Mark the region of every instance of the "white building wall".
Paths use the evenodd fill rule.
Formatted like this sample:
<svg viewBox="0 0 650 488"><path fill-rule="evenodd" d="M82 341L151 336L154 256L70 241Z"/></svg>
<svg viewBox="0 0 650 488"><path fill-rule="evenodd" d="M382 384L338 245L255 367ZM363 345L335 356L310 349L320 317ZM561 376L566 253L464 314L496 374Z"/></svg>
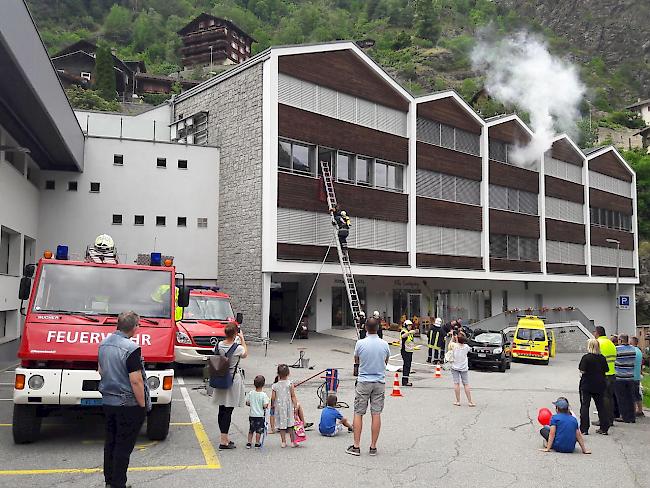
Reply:
<svg viewBox="0 0 650 488"><path fill-rule="evenodd" d="M88 137L86 142L85 155L85 170L82 174L65 172L43 172L43 186L47 180L55 180L55 190L43 190L41 196L38 252L42 253L45 249L55 249L57 244L69 244L71 254L83 258L87 245L93 242L97 235L107 233L114 238L122 262L134 262L138 254L156 251L174 256L177 269L191 279L214 280L217 276L217 218L219 149L212 147L107 138ZM113 165L113 154L123 154L124 166ZM90 182L100 182L100 193L90 193ZM134 215L144 215L144 225L134 225ZM156 226L156 216L166 216L166 226ZM187 227L177 227L177 217L187 217ZM113 214L122 214L122 225L113 225ZM167 168L157 168L157 158L166 158ZM207 218L207 228L198 228L197 218ZM188 169L178 169L178 159L187 161ZM68 182L77 182L77 191L68 191Z"/></svg>
<svg viewBox="0 0 650 488"><path fill-rule="evenodd" d="M113 113L86 111L75 111L76 116L83 131L90 136L95 136L136 139L140 140L170 142L170 134L171 110L169 105L166 103L135 116Z"/></svg>
<svg viewBox="0 0 650 488"><path fill-rule="evenodd" d="M0 151L0 227L4 231L0 235L1 264L0 275L0 344L13 340L20 336L22 319L19 312L20 304L18 297L19 282L22 275L23 264L33 263L33 247L29 247L30 239L37 240L37 232L39 193L37 188L27 178L27 166L34 167L29 157L23 153L12 153L16 162L14 166L5 159L9 157L5 151ZM16 146L16 144L0 126L0 145ZM25 237L28 245L25 249Z"/></svg>

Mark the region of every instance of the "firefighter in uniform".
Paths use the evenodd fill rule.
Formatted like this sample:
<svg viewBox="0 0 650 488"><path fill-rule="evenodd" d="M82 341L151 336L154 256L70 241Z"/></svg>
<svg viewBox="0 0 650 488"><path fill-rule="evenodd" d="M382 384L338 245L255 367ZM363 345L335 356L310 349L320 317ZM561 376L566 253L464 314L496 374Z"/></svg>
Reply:
<svg viewBox="0 0 650 488"><path fill-rule="evenodd" d="M428 333L428 355L427 362L430 363L439 364L443 362L444 352L445 335L442 326L442 319L438 317L435 320Z"/></svg>
<svg viewBox="0 0 650 488"><path fill-rule="evenodd" d="M409 380L410 373L413 353L415 346L413 324L410 320L405 320L400 333L401 339L401 355L403 360L402 379L402 386L412 386L412 384Z"/></svg>

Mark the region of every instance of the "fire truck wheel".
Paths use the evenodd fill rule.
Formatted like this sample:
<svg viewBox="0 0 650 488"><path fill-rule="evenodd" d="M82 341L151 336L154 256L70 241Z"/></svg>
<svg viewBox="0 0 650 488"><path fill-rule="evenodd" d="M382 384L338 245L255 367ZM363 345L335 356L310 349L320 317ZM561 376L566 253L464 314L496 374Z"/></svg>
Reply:
<svg viewBox="0 0 650 488"><path fill-rule="evenodd" d="M14 442L17 444L31 443L37 440L40 434L42 419L38 414L36 405L14 405L13 414L13 434Z"/></svg>
<svg viewBox="0 0 650 488"><path fill-rule="evenodd" d="M150 440L164 440L167 436L169 431L171 411L171 404L166 404L164 405L158 405L153 407L147 418L147 435Z"/></svg>

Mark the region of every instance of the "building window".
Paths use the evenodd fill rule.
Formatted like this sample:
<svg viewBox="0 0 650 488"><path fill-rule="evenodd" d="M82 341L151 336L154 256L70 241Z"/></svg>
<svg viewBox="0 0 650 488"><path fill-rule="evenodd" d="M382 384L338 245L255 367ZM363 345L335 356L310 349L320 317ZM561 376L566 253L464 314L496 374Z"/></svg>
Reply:
<svg viewBox="0 0 650 488"><path fill-rule="evenodd" d="M55 180L46 180L45 185L45 189L48 190L55 190Z"/></svg>
<svg viewBox="0 0 650 488"><path fill-rule="evenodd" d="M392 164L385 161L376 160L374 165L375 171L375 177L374 186L378 188L393 190L398 191L402 191L403 187L403 169L401 165Z"/></svg>
<svg viewBox="0 0 650 488"><path fill-rule="evenodd" d="M293 172L298 173L316 175L315 154L315 146L285 141L280 141L279 146L278 159L278 163L281 168L285 168Z"/></svg>
<svg viewBox="0 0 650 488"><path fill-rule="evenodd" d="M68 184L68 191L72 191L76 192L78 189L78 182L74 181L69 181Z"/></svg>
<svg viewBox="0 0 650 488"><path fill-rule="evenodd" d="M202 228L207 228L208 224L208 219L206 218L197 218L197 227Z"/></svg>
<svg viewBox="0 0 650 488"><path fill-rule="evenodd" d="M617 211L606 209L590 207L590 219L591 225L625 231L632 232L632 217Z"/></svg>
<svg viewBox="0 0 650 488"><path fill-rule="evenodd" d="M157 167L160 168L166 168L166 158L157 158Z"/></svg>
<svg viewBox="0 0 650 488"><path fill-rule="evenodd" d="M480 181L471 180L469 179L421 169L417 169L416 174L416 189L417 195L430 198L446 200L455 202L476 205L480 205Z"/></svg>
<svg viewBox="0 0 650 488"><path fill-rule="evenodd" d="M336 175L338 181L351 182L355 182L355 160L354 155L340 152L339 151L337 155L337 160Z"/></svg>
<svg viewBox="0 0 650 488"><path fill-rule="evenodd" d="M134 225L140 225L140 226L144 225L145 221L144 215L135 215L134 218Z"/></svg>
<svg viewBox="0 0 650 488"><path fill-rule="evenodd" d="M186 160L178 160L178 169L188 169L188 161Z"/></svg>
<svg viewBox="0 0 650 488"><path fill-rule="evenodd" d="M417 140L426 143L440 146L457 151L466 153L480 157L480 135L437 122L422 118L418 118L416 123L417 127Z"/></svg>
<svg viewBox="0 0 650 488"><path fill-rule="evenodd" d="M512 260L533 261L539 261L538 239L527 238L518 236L493 234L490 234L490 257Z"/></svg>
<svg viewBox="0 0 650 488"><path fill-rule="evenodd" d="M156 216L156 226L165 226L166 224L166 217L164 216Z"/></svg>
<svg viewBox="0 0 650 488"><path fill-rule="evenodd" d="M81 72L80 75L80 77L89 81L91 80L91 73L89 72Z"/></svg>
<svg viewBox="0 0 650 488"><path fill-rule="evenodd" d="M91 182L90 185L90 192L95 193L99 193L100 191L100 183L98 182Z"/></svg>
<svg viewBox="0 0 650 488"><path fill-rule="evenodd" d="M495 209L505 210L532 215L538 215L538 195L534 193L502 186L489 184L489 207Z"/></svg>
<svg viewBox="0 0 650 488"><path fill-rule="evenodd" d="M9 228L0 225L0 274L6 274L14 276L18 276L20 273L20 260L21 234Z"/></svg>
<svg viewBox="0 0 650 488"><path fill-rule="evenodd" d="M114 160L113 164L116 165L122 166L123 164L123 155L119 154L114 154Z"/></svg>
<svg viewBox="0 0 650 488"><path fill-rule="evenodd" d="M186 227L187 225L187 218L185 217L177 217L177 226L180 227Z"/></svg>
<svg viewBox="0 0 650 488"><path fill-rule="evenodd" d="M585 260L584 252L585 246L580 244L548 240L546 242L547 261L551 263L572 264L585 265Z"/></svg>
<svg viewBox="0 0 650 488"><path fill-rule="evenodd" d="M122 215L120 214L113 214L112 219L112 224L115 225L122 225Z"/></svg>
<svg viewBox="0 0 650 488"><path fill-rule="evenodd" d="M584 224L583 204L550 197L545 197L546 218L561 220L577 223Z"/></svg>

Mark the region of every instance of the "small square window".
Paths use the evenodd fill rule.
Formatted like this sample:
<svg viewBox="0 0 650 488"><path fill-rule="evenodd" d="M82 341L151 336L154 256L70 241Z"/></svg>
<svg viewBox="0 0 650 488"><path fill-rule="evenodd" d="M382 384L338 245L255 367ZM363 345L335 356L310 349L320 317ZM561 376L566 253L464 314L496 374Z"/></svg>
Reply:
<svg viewBox="0 0 650 488"><path fill-rule="evenodd" d="M208 223L208 219L206 218L197 218L197 226L200 228L207 228Z"/></svg>
<svg viewBox="0 0 650 488"><path fill-rule="evenodd" d="M165 226L166 224L166 217L164 216L156 216L156 226Z"/></svg>
<svg viewBox="0 0 650 488"><path fill-rule="evenodd" d="M89 72L81 72L80 75L80 77L89 81L91 80L91 73Z"/></svg>
<svg viewBox="0 0 650 488"><path fill-rule="evenodd" d="M91 182L90 185L90 192L96 193L100 192L100 183L98 182Z"/></svg>
<svg viewBox="0 0 650 488"><path fill-rule="evenodd" d="M112 224L117 225L121 225L122 223L122 215L120 214L113 214L112 219Z"/></svg>
<svg viewBox="0 0 650 488"><path fill-rule="evenodd" d="M157 158L157 167L160 168L166 168L166 158Z"/></svg>
<svg viewBox="0 0 650 488"><path fill-rule="evenodd" d="M69 181L68 184L68 191L72 191L76 192L78 189L78 182L74 181Z"/></svg>
<svg viewBox="0 0 650 488"><path fill-rule="evenodd" d="M186 160L178 160L178 168L181 169L188 169L188 161Z"/></svg>
<svg viewBox="0 0 650 488"><path fill-rule="evenodd" d="M177 220L177 226L180 227L186 227L187 225L187 218L185 217L178 217Z"/></svg>
<svg viewBox="0 0 650 488"><path fill-rule="evenodd" d="M144 225L145 221L144 215L135 215L134 218L134 225Z"/></svg>
<svg viewBox="0 0 650 488"><path fill-rule="evenodd" d="M45 189L48 190L55 190L55 180L46 180L45 185Z"/></svg>
<svg viewBox="0 0 650 488"><path fill-rule="evenodd" d="M114 154L114 165L118 165L121 166L124 164L123 159L123 155L119 154Z"/></svg>

